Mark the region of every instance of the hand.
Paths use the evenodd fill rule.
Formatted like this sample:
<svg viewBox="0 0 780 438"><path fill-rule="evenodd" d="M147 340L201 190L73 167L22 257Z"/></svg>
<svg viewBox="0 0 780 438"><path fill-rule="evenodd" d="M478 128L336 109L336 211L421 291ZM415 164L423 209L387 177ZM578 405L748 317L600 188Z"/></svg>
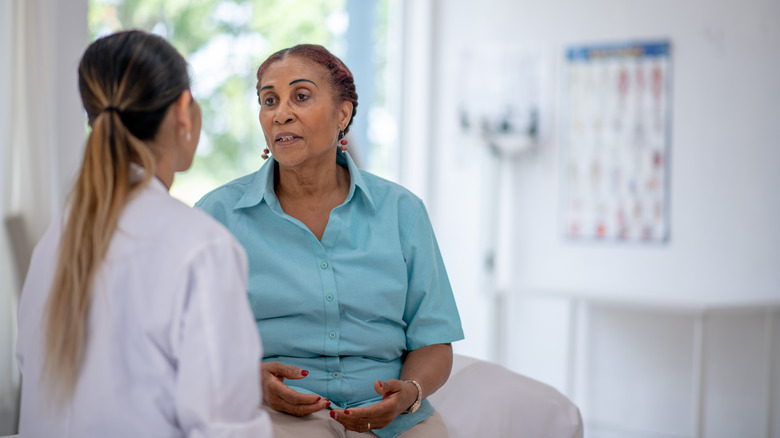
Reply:
<svg viewBox="0 0 780 438"><path fill-rule="evenodd" d="M286 365L279 362L264 362L261 366L261 377L265 402L274 410L298 416L305 416L321 410L330 406L330 401L313 394L300 393L292 389L284 383L284 379L302 379L308 375L308 371L300 369L291 365Z"/></svg>
<svg viewBox="0 0 780 438"><path fill-rule="evenodd" d="M417 398L417 388L413 384L399 380L393 379L386 381L376 381L374 385L375 391L382 396L383 400L373 405L345 410L332 410L330 416L343 425L346 429L359 432L366 432L373 429L380 429L386 426L414 403Z"/></svg>

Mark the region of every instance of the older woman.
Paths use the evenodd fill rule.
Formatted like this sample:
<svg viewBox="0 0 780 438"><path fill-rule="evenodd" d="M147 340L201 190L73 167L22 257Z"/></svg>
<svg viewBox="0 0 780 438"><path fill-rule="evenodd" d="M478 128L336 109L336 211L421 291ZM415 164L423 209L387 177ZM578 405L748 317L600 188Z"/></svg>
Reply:
<svg viewBox="0 0 780 438"><path fill-rule="evenodd" d="M358 169L346 151L344 136L356 114L357 100L353 76L344 64L320 45L299 45L273 54L258 69L259 118L271 158L259 171L238 179L209 193L197 204L230 229L247 250L250 265L249 300L264 341L262 372L265 406L271 414L276 437L375 435L382 437L447 436L446 426L425 398L442 386L449 376L452 360L451 342L464 338L449 281L426 210L421 200L402 187Z"/></svg>

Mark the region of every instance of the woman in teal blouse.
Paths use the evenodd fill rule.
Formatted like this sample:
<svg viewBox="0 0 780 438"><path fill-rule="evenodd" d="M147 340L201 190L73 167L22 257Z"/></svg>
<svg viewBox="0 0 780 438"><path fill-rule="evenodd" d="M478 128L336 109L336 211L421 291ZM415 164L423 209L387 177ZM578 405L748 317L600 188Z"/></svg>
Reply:
<svg viewBox="0 0 780 438"><path fill-rule="evenodd" d="M271 157L258 171L231 182L209 193L196 204L230 229L247 250L250 265L249 300L264 342L262 373L266 409L272 414L275 436L348 436L368 433L382 437L447 436L446 428L426 398L447 381L452 365L452 342L464 338L454 298L431 224L422 201L403 187L358 169L347 152L343 138L356 114L357 96L351 73L343 63L321 46L299 45L273 54L258 69L259 118Z"/></svg>

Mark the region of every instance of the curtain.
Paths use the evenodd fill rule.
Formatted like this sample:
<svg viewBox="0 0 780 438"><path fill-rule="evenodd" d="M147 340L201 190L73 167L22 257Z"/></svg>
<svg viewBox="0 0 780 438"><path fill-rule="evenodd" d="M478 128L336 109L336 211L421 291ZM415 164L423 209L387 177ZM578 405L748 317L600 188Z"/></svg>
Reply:
<svg viewBox="0 0 780 438"><path fill-rule="evenodd" d="M18 267L27 265L24 248L15 247L10 242L34 244L42 235L52 220L58 216L79 164L85 137L85 124L77 89L77 64L87 42L87 0L9 0L0 2L0 149L0 215L3 220L3 231L0 235L0 365L0 435L15 432L20 379L15 365L16 312L22 280ZM10 234L5 224L8 217L16 217L18 226Z"/></svg>
<svg viewBox="0 0 780 438"><path fill-rule="evenodd" d="M0 234L0 436L15 432L16 404L19 379L13 358L13 338L15 337L16 317L14 310L16 306L15 294L16 286L11 265L11 254L7 242L6 234L3 230ZM10 107L11 83L12 31L12 3L3 0L0 4L0 217L4 217L6 209L6 193L7 179L11 168L8 158L8 145L10 141Z"/></svg>

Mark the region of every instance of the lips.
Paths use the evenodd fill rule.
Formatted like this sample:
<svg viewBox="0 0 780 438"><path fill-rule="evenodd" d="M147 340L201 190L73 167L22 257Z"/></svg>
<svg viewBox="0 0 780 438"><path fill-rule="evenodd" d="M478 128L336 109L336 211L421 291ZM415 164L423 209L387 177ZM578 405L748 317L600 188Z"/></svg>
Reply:
<svg viewBox="0 0 780 438"><path fill-rule="evenodd" d="M293 134L295 133L284 132L286 133L281 133L276 135L275 138L275 142L279 143L283 143L293 141L293 140L301 138L300 136Z"/></svg>

